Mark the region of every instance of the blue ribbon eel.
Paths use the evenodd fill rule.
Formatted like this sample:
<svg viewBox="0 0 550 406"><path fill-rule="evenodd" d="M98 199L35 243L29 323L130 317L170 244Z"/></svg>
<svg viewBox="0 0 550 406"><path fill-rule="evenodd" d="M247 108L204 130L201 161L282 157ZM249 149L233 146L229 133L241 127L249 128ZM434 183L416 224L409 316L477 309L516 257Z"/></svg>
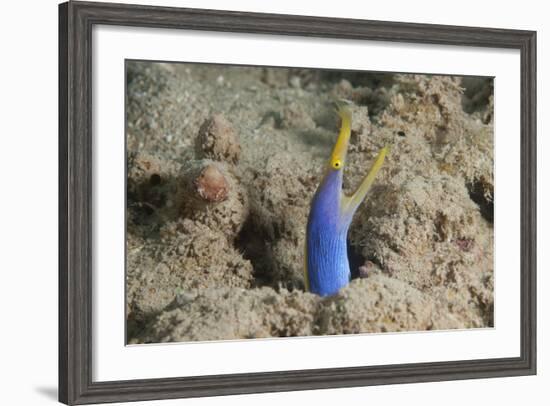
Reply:
<svg viewBox="0 0 550 406"><path fill-rule="evenodd" d="M347 106L341 106L338 111L341 121L340 131L322 179L312 199L307 223L305 247L305 284L308 291L323 296L333 295L350 282L351 275L349 262L347 254L347 234L354 214L361 203L365 198L376 177L388 152L388 147L381 148L370 170L352 195L348 196L342 191L343 173L351 131L351 112Z"/></svg>

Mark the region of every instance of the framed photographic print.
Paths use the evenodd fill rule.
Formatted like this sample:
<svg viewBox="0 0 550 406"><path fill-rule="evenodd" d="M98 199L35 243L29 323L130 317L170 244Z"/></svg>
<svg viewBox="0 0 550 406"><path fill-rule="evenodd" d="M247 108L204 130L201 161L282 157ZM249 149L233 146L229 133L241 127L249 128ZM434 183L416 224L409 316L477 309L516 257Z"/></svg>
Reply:
<svg viewBox="0 0 550 406"><path fill-rule="evenodd" d="M59 401L72 404L175 398L536 374L536 225L536 155L535 32L527 31L96 3L70 2L59 5L60 218Z"/></svg>

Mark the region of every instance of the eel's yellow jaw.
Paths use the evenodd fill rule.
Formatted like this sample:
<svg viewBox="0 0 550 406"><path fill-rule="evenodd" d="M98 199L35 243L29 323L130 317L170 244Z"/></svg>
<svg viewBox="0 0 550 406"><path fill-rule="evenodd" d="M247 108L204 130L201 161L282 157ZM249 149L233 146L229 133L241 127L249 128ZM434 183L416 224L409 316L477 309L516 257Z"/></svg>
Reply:
<svg viewBox="0 0 550 406"><path fill-rule="evenodd" d="M341 117L341 127L340 132L338 138L334 147L330 158L329 165L330 169L335 170L339 170L343 169L345 162L349 141L351 133L351 111L345 106L340 106L337 114Z"/></svg>
<svg viewBox="0 0 550 406"><path fill-rule="evenodd" d="M386 156L389 152L389 147L386 146L381 149L378 154L367 175L363 179L352 195L348 196L342 194L342 203L341 208L344 213L353 214L357 208L365 198L384 162Z"/></svg>
<svg viewBox="0 0 550 406"><path fill-rule="evenodd" d="M355 191L351 196L347 196L342 192L340 197L341 199L341 209L343 214L352 215L359 205L365 198L377 175L389 151L389 147L384 147L379 152L371 168ZM344 105L339 105L338 114L341 119L341 126L338 138L334 147L330 158L328 171L340 171L344 168L351 132L351 112L348 107ZM343 175L340 172L339 176Z"/></svg>

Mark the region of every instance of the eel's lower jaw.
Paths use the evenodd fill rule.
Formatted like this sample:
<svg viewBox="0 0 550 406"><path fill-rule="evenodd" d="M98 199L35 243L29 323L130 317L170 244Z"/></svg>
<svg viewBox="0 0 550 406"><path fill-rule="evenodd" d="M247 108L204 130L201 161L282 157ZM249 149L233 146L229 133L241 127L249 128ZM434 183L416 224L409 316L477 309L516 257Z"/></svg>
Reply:
<svg viewBox="0 0 550 406"><path fill-rule="evenodd" d="M389 151L389 147L386 146L380 150L375 160L366 176L363 179L355 191L351 196L347 196L342 193L341 202L342 200L342 214L353 214L357 208L365 199L376 177L384 162L385 158Z"/></svg>

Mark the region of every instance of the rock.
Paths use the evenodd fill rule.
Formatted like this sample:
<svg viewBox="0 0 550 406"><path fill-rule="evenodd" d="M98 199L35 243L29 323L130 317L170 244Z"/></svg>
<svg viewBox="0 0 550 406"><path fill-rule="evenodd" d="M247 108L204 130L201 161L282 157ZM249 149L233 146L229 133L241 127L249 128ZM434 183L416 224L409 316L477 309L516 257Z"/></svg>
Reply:
<svg viewBox="0 0 550 406"><path fill-rule="evenodd" d="M223 166L208 160L201 160L199 161L191 161L187 163L181 173L182 185L185 189L183 193L182 200L198 200L202 204L209 204L222 202L227 199L230 191L228 182L224 173L227 171ZM189 204L188 201L182 204Z"/></svg>
<svg viewBox="0 0 550 406"><path fill-rule="evenodd" d="M196 143L197 155L200 157L208 158L219 161L223 161L235 164L239 161L241 150L234 128L228 120L221 114L215 114L205 121L202 125L199 131Z"/></svg>

